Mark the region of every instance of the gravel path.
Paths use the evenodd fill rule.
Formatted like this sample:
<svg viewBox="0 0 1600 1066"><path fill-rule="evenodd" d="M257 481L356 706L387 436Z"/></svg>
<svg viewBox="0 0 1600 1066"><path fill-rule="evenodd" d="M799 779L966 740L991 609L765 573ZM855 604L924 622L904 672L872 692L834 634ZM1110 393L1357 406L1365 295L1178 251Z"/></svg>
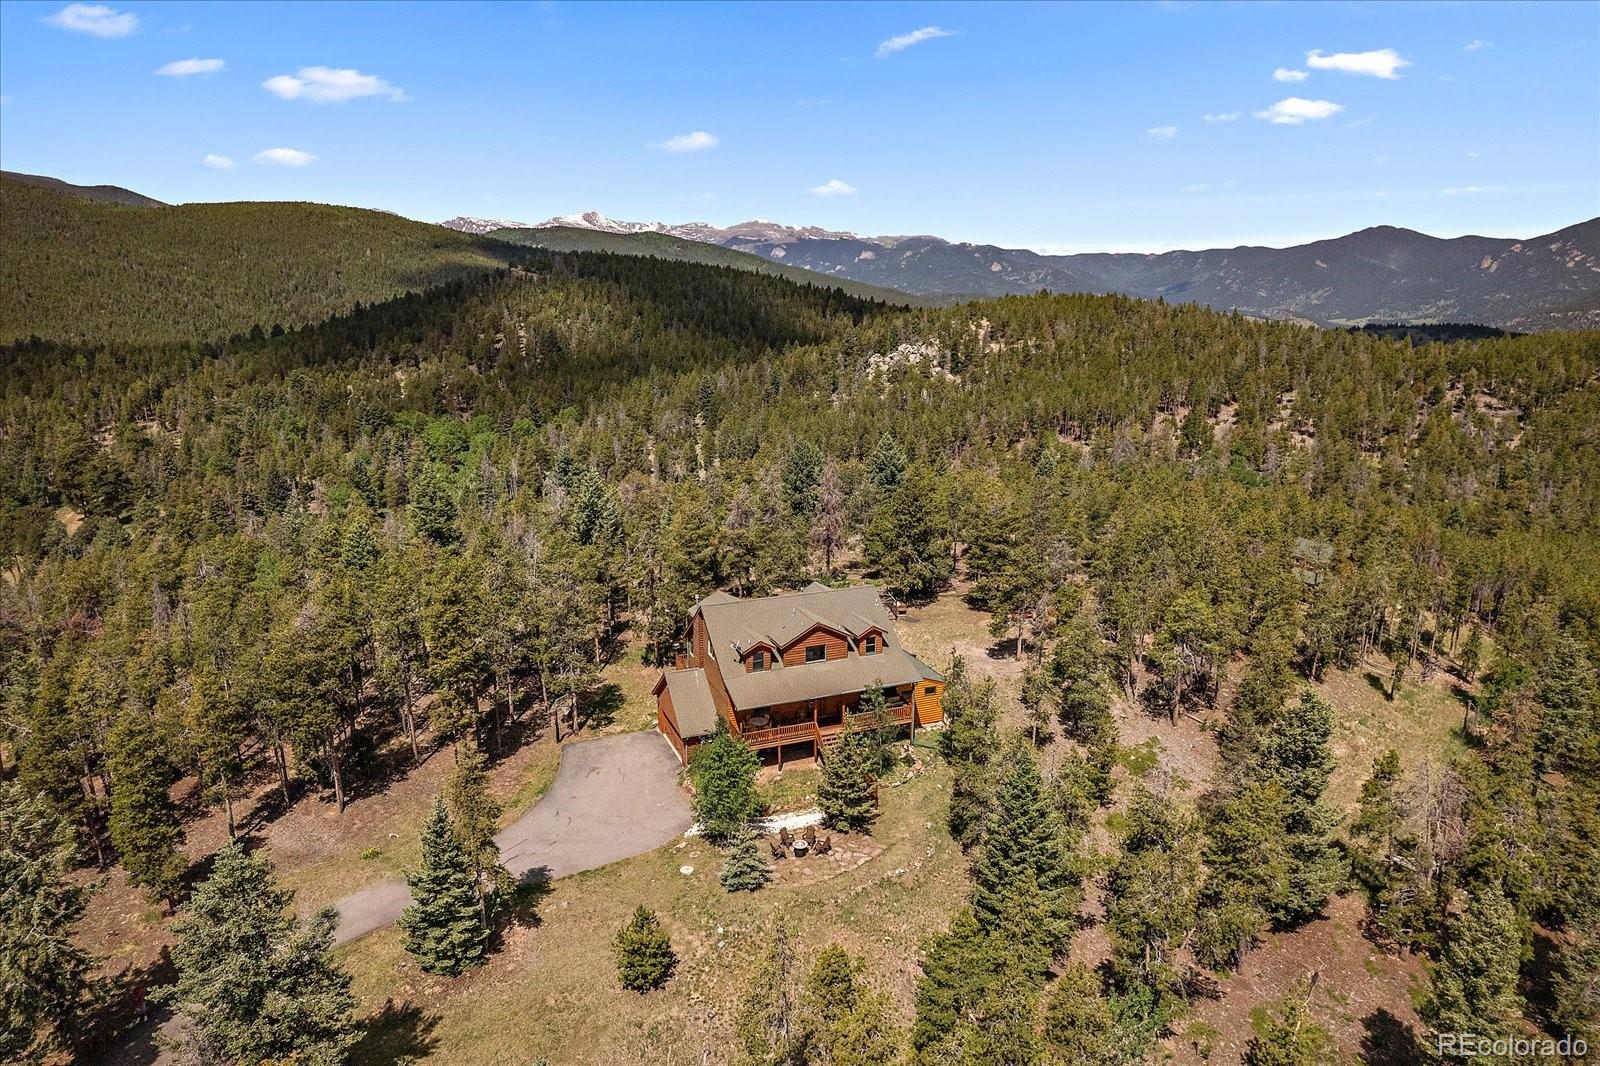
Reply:
<svg viewBox="0 0 1600 1066"><path fill-rule="evenodd" d="M679 765L667 739L652 730L572 743L564 746L557 775L545 797L497 837L504 864L513 875L524 880L550 880L648 852L685 832L692 822L688 800L677 782ZM394 922L409 903L409 892L403 880L380 882L339 901L336 942L348 942Z"/></svg>

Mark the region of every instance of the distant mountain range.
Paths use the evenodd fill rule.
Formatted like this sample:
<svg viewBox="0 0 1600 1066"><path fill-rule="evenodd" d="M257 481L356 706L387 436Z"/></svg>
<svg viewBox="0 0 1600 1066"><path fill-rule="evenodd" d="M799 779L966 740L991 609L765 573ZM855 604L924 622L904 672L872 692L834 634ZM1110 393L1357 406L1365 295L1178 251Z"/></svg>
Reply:
<svg viewBox="0 0 1600 1066"><path fill-rule="evenodd" d="M590 211L530 224L459 216L442 225L475 234L555 228L619 235L654 233L736 249L775 263L938 300L1020 294L1036 291L1113 292L1332 326L1382 322L1471 322L1519 331L1600 327L1600 217L1550 234L1520 240L1471 236L1443 240L1400 227L1378 226L1337 238L1287 248L1245 247L1151 254L1113 253L1046 255L1026 250L952 242L933 236L869 236L754 220L727 227L698 223L623 222Z"/></svg>

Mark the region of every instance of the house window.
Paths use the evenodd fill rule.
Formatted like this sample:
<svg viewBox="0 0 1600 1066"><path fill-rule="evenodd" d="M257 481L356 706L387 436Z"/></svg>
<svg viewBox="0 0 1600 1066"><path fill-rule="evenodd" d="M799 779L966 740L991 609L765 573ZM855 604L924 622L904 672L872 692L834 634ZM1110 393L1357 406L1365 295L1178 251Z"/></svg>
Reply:
<svg viewBox="0 0 1600 1066"><path fill-rule="evenodd" d="M870 635L865 638L864 646L865 654L876 654L878 651L878 637L875 635Z"/></svg>
<svg viewBox="0 0 1600 1066"><path fill-rule="evenodd" d="M810 645L805 650L805 662L810 663L823 661L826 656L826 649L824 645Z"/></svg>
<svg viewBox="0 0 1600 1066"><path fill-rule="evenodd" d="M924 688L924 695L932 696L937 694L937 686L929 685Z"/></svg>
<svg viewBox="0 0 1600 1066"><path fill-rule="evenodd" d="M760 650L753 653L752 658L752 670L757 671L763 671L768 668L767 657L767 652L764 650Z"/></svg>

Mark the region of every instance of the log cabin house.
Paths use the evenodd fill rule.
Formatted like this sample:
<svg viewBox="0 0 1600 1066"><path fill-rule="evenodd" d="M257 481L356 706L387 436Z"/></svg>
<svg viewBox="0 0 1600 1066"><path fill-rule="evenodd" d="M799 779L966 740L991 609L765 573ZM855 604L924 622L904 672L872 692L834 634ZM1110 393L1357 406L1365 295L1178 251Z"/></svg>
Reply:
<svg viewBox="0 0 1600 1066"><path fill-rule="evenodd" d="M653 689L658 703L658 728L686 764L694 748L713 733L719 720L759 752L773 751L780 767L786 754L822 756L857 715L862 694L875 685L883 688L892 721L909 729L942 722L943 677L904 649L895 634L892 618L877 589L865 585L835 590L816 582L797 592L743 599L718 591L694 604L684 648L676 657L675 669L665 670Z"/></svg>

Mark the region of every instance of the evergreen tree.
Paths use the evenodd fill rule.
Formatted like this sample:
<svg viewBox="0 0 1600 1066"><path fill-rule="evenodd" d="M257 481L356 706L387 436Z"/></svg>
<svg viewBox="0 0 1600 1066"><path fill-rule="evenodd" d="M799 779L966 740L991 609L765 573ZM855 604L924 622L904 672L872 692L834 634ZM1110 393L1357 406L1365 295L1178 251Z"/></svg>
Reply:
<svg viewBox="0 0 1600 1066"><path fill-rule="evenodd" d="M823 453L814 443L802 440L792 448L784 465L782 478L785 504L794 515L810 518L817 514L819 503L818 493L824 464Z"/></svg>
<svg viewBox="0 0 1600 1066"><path fill-rule="evenodd" d="M869 732L848 728L824 758L817 798L826 825L845 831L861 831L869 825L877 813L876 779L877 747Z"/></svg>
<svg viewBox="0 0 1600 1066"><path fill-rule="evenodd" d="M445 789L445 797L454 835L468 858L480 891L482 920L487 928L491 924L490 904L495 897L514 888L514 880L500 861L500 850L495 840L503 807L488 792L487 761L481 750L472 745L460 752Z"/></svg>
<svg viewBox="0 0 1600 1066"><path fill-rule="evenodd" d="M1205 850L1207 875L1198 917L1195 950L1201 961L1211 967L1237 966L1246 951L1286 905L1290 896L1293 862L1285 828L1289 818L1290 800L1277 781L1256 781L1221 801L1209 812Z"/></svg>
<svg viewBox="0 0 1600 1066"><path fill-rule="evenodd" d="M1571 940L1561 953L1559 969L1556 978L1556 998L1555 1021L1571 1036L1585 1040L1591 1048L1600 1045L1600 913L1589 918L1571 932Z"/></svg>
<svg viewBox="0 0 1600 1066"><path fill-rule="evenodd" d="M1308 1013L1309 1000L1316 981L1301 982L1272 1004L1269 1010L1251 1018L1256 1032L1247 1048L1244 1058L1245 1066L1330 1066L1339 1061L1338 1052L1326 1030L1311 1020Z"/></svg>
<svg viewBox="0 0 1600 1066"><path fill-rule="evenodd" d="M796 1056L796 1043L799 1033L796 1002L792 986L794 961L793 947L787 928L781 924L776 925L769 937L767 953L750 986L735 1021L735 1033L744 1066L788 1066Z"/></svg>
<svg viewBox="0 0 1600 1066"><path fill-rule="evenodd" d="M904 477L908 460L905 449L891 433L885 431L880 438L868 463L869 477L882 493L890 493L898 488Z"/></svg>
<svg viewBox="0 0 1600 1066"><path fill-rule="evenodd" d="M706 839L715 844L723 844L741 835L760 808L755 785L755 776L759 766L758 758L749 746L729 733L724 722L719 719L712 739L697 748L691 760L690 774L694 787L694 812Z"/></svg>
<svg viewBox="0 0 1600 1066"><path fill-rule="evenodd" d="M1075 962L1068 965L1052 985L1045 999L1042 1032L1047 1062L1052 1066L1115 1066L1117 1060L1112 1035L1114 1020L1103 994L1098 976L1086 964Z"/></svg>
<svg viewBox="0 0 1600 1066"><path fill-rule="evenodd" d="M435 464L427 464L415 479L411 488L410 513L413 526L425 539L440 547L454 545L460 538L460 531L456 525L458 509L447 472Z"/></svg>
<svg viewBox="0 0 1600 1066"><path fill-rule="evenodd" d="M1595 666L1582 642L1568 632L1556 637L1554 647L1539 672L1537 684L1538 699L1543 708L1536 746L1547 766L1564 773L1579 769L1600 772L1600 683Z"/></svg>
<svg viewBox="0 0 1600 1066"><path fill-rule="evenodd" d="M635 911L629 923L618 932L613 942L619 980L623 988L642 993L658 988L670 977L677 961L668 936L654 912L641 905Z"/></svg>
<svg viewBox="0 0 1600 1066"><path fill-rule="evenodd" d="M933 936L924 944L916 993L916 1016L911 1038L912 1045L919 1055L926 1055L950 1036L960 1020L975 1010L985 991L994 983L1007 961L1005 947L984 934L972 909L968 907L956 912L946 933Z"/></svg>
<svg viewBox="0 0 1600 1066"><path fill-rule="evenodd" d="M1320 802L1335 763L1329 744L1334 721L1332 707L1309 691L1304 692L1297 708L1286 712L1274 723L1264 744L1259 772L1265 780L1274 781L1285 790L1289 803L1283 825L1291 862L1288 893L1274 909L1274 919L1287 925L1302 922L1320 913L1329 895L1344 887L1347 865L1332 838L1339 818Z"/></svg>
<svg viewBox="0 0 1600 1066"><path fill-rule="evenodd" d="M1449 922L1443 949L1431 975L1430 995L1422 1010L1423 1016L1438 1033L1470 1033L1490 1039L1512 1033L1523 1010L1517 987L1524 935L1523 922L1502 892L1494 886L1483 886L1469 896L1465 910Z"/></svg>
<svg viewBox="0 0 1600 1066"><path fill-rule="evenodd" d="M195 890L173 927L179 941L172 952L178 980L163 994L186 1019L183 1046L202 1061L243 1062L290 1061L326 1066L342 1063L359 1034L352 1015L357 1002L349 991L350 979L328 959L336 918L331 907L303 922L288 912L293 895L274 886L268 861L232 843L218 853L210 877Z"/></svg>
<svg viewBox="0 0 1600 1066"><path fill-rule="evenodd" d="M110 836L132 883L146 889L153 897L172 903L180 892L189 864L180 847L184 838L177 811L169 791L175 775L165 755L166 745L147 716L136 711L124 714L109 738L110 768L113 784L109 823Z"/></svg>
<svg viewBox="0 0 1600 1066"><path fill-rule="evenodd" d="M70 1041L88 988L89 960L74 939L73 930L85 911L92 889L68 878L78 853L74 831L40 796L30 795L18 783L0 781L0 1060L22 1062L41 1060Z"/></svg>
<svg viewBox="0 0 1600 1066"><path fill-rule="evenodd" d="M729 892L742 891L754 891L764 886L771 879L771 870L767 861L758 848L756 837L747 831L732 844L725 857L719 879L723 888Z"/></svg>
<svg viewBox="0 0 1600 1066"><path fill-rule="evenodd" d="M948 1041L959 1062L973 1066L1035 1066L1043 1061L1044 1049L1038 1030L1039 1005L1043 982L1042 975L1025 961L1013 958L1006 961L992 982L983 990L970 1014L959 1022Z"/></svg>
<svg viewBox="0 0 1600 1066"><path fill-rule="evenodd" d="M864 553L868 565L878 572L887 587L901 600L928 597L950 577L952 569L948 523L941 517L936 500L936 484L928 471L914 467L893 491L887 493L874 511L865 532Z"/></svg>
<svg viewBox="0 0 1600 1066"><path fill-rule="evenodd" d="M974 907L981 928L995 930L1008 908L1014 904L1014 895L1024 884L1036 886L1046 923L1035 934L1048 955L1065 942L1078 903L1077 880L1063 841L1063 829L1052 807L1033 754L1026 746L1014 743L1007 746L997 776L993 807L981 847L972 865Z"/></svg>
<svg viewBox="0 0 1600 1066"><path fill-rule="evenodd" d="M1136 789L1129 806L1121 859L1113 865L1107 880L1106 926L1112 945L1112 969L1121 995L1147 998L1139 1011L1148 1021L1144 1028L1153 1037L1181 1010L1188 991L1178 964L1178 952L1196 926L1202 874L1200 830L1192 810L1171 796L1158 796L1142 785Z"/></svg>
<svg viewBox="0 0 1600 1066"><path fill-rule="evenodd" d="M436 799L432 814L424 826L421 843L421 866L407 877L413 900L399 919L406 938L406 950L416 958L422 971L449 976L457 975L486 961L488 930L483 919L483 904L473 859L464 848L453 827L442 796Z"/></svg>
<svg viewBox="0 0 1600 1066"><path fill-rule="evenodd" d="M800 1003L801 1062L823 1066L880 1066L894 1059L899 1049L898 1038L887 1018L886 999L864 986L860 978L864 965L836 945L828 945L819 954L805 984Z"/></svg>
<svg viewBox="0 0 1600 1066"><path fill-rule="evenodd" d="M947 683L942 703L946 727L938 734L940 750L954 771L948 821L951 834L965 849L973 846L981 835L988 803L988 766L999 744L996 726L998 718L998 694L992 678L975 684L967 675L964 662L958 657L953 659L947 673Z"/></svg>

